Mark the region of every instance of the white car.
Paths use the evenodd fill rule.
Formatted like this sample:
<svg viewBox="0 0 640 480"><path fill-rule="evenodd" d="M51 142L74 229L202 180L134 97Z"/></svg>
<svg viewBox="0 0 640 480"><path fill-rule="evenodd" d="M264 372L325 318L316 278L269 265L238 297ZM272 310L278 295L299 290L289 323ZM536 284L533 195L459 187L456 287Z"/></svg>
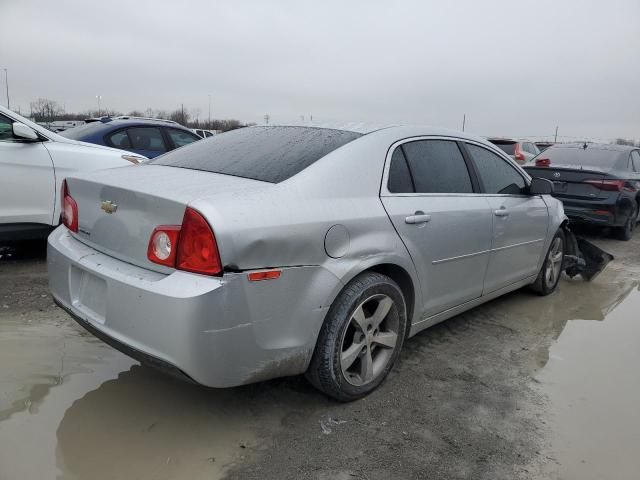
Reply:
<svg viewBox="0 0 640 480"><path fill-rule="evenodd" d="M9 110L0 106L0 241L26 240L42 237L60 223L60 204L59 199L62 182L66 176L76 173L114 167L129 166L142 162L145 157L121 150L68 139L48 130Z"/></svg>

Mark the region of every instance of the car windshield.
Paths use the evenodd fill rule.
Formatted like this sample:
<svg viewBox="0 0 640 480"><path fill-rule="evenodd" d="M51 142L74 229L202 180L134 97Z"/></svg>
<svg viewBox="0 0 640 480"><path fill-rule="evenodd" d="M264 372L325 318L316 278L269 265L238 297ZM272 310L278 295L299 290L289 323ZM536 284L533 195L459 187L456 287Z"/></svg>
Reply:
<svg viewBox="0 0 640 480"><path fill-rule="evenodd" d="M492 143L497 146L502 150L509 155L513 155L515 154L515 150L516 142L510 141L492 140L488 140Z"/></svg>
<svg viewBox="0 0 640 480"><path fill-rule="evenodd" d="M583 145L577 146L561 146L550 147L530 162L533 163L539 158L547 158L551 161L551 165L567 165L586 166L604 168L612 168L620 157L620 151L611 149L592 147L583 148Z"/></svg>
<svg viewBox="0 0 640 480"><path fill-rule="evenodd" d="M274 183L278 183L292 177L332 151L360 137L361 133L339 130L307 127L287 126L285 127L250 127L238 129L216 136L212 140L205 142L196 142L150 161L149 164L170 166L230 175Z"/></svg>
<svg viewBox="0 0 640 480"><path fill-rule="evenodd" d="M72 128L59 133L63 137L75 140L81 140L92 134L100 131L104 128L104 124L101 122L92 122Z"/></svg>

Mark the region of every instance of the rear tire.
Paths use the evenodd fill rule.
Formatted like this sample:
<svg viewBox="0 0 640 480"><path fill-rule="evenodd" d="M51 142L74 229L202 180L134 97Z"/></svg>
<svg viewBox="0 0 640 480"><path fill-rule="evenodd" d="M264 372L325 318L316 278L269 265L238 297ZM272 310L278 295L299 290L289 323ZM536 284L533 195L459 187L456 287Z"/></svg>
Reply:
<svg viewBox="0 0 640 480"><path fill-rule="evenodd" d="M630 240L633 236L637 221L637 212L635 208L634 208L626 222L624 226L616 228L614 231L614 234L617 239L624 241Z"/></svg>
<svg viewBox="0 0 640 480"><path fill-rule="evenodd" d="M405 335L407 322L405 301L401 289L390 277L374 272L365 272L348 283L331 306L320 332L317 343L306 377L315 387L334 399L345 402L360 399L374 390L383 382L399 355Z"/></svg>
<svg viewBox="0 0 640 480"><path fill-rule="evenodd" d="M560 229L556 233L552 240L541 269L535 281L531 286L532 290L542 296L548 295L555 291L563 270L565 245L564 232Z"/></svg>

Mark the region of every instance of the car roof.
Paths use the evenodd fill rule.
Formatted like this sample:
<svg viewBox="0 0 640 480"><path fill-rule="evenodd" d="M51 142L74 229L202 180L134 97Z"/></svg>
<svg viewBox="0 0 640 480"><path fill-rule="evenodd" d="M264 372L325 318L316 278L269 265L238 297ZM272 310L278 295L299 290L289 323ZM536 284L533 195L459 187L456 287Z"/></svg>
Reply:
<svg viewBox="0 0 640 480"><path fill-rule="evenodd" d="M149 119L125 119L115 118L105 122L99 122L106 126L116 127L125 126L150 126L148 125L159 126L172 127L181 129L185 129L189 130L188 128L174 122L168 122L163 120Z"/></svg>
<svg viewBox="0 0 640 480"><path fill-rule="evenodd" d="M552 145L555 148L567 148L584 149L586 144L586 148L590 149L603 150L623 152L628 152L635 149L639 148L635 146L624 145L610 144L587 142L573 142L569 143L556 144Z"/></svg>

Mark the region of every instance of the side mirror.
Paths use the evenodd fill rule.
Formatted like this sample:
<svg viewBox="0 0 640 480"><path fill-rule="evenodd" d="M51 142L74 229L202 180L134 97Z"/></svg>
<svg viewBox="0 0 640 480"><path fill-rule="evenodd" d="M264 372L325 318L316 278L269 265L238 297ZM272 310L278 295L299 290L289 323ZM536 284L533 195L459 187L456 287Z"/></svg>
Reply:
<svg viewBox="0 0 640 480"><path fill-rule="evenodd" d="M14 136L24 139L31 140L38 140L39 138L37 133L33 129L22 123L18 122L14 122L12 126Z"/></svg>
<svg viewBox="0 0 640 480"><path fill-rule="evenodd" d="M532 195L551 195L554 191L554 187L553 182L547 179L534 177L531 182L529 189L529 193Z"/></svg>

